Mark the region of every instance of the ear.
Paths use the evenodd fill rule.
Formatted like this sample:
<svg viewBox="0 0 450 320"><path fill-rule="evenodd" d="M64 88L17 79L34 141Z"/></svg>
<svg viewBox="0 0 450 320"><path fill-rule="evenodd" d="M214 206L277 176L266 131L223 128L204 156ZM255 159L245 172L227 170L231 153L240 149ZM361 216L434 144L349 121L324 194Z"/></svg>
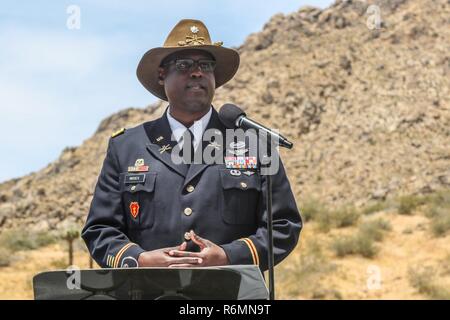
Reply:
<svg viewBox="0 0 450 320"><path fill-rule="evenodd" d="M164 80L166 75L165 70L164 68L160 67L158 69L158 77L159 81L157 82L161 85L164 85Z"/></svg>

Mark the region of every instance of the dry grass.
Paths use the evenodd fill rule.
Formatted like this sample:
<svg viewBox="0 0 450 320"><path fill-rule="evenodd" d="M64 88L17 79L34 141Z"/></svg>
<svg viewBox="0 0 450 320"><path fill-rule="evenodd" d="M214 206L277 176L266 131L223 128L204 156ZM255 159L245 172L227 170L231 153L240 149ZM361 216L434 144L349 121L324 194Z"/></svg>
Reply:
<svg viewBox="0 0 450 320"><path fill-rule="evenodd" d="M408 196L403 196L398 199L398 207L397 209L399 214L405 215L409 215L413 214L416 209L427 201L427 199L421 196L413 195L406 195Z"/></svg>
<svg viewBox="0 0 450 320"><path fill-rule="evenodd" d="M431 230L433 234L434 235L438 237L446 236L450 229L450 210L448 209L442 209L437 215L432 218L431 225Z"/></svg>
<svg viewBox="0 0 450 320"><path fill-rule="evenodd" d="M374 203L373 203L364 207L362 210L362 214L365 215L369 215L375 213L380 212L389 208L390 206L388 202L383 201L379 201Z"/></svg>
<svg viewBox="0 0 450 320"><path fill-rule="evenodd" d="M12 256L11 251L5 248L0 248L0 267L4 267L9 266L12 262Z"/></svg>
<svg viewBox="0 0 450 320"><path fill-rule="evenodd" d="M363 234L358 234L354 236L348 236L341 238L336 239L332 244L332 249L338 257L342 257L353 254L358 254L366 258L371 258L375 257L378 252L378 248L374 244L374 240L370 237Z"/></svg>
<svg viewBox="0 0 450 320"><path fill-rule="evenodd" d="M301 207L302 218L303 217L305 221L317 221L319 230L323 232L327 232L334 228L342 228L352 226L356 224L362 214L353 207L349 206L342 207L334 210L331 210L322 203L315 199L309 199L304 202Z"/></svg>
<svg viewBox="0 0 450 320"><path fill-rule="evenodd" d="M429 265L425 267L418 267L410 268L408 273L410 284L415 288L421 293L426 295L432 299L443 300L450 300L450 289L447 287L440 284L437 275L437 270Z"/></svg>
<svg viewBox="0 0 450 320"><path fill-rule="evenodd" d="M375 246L375 242L379 242L383 240L384 235L386 231L390 231L391 227L388 221L381 219L376 219L378 220L366 221L360 225L357 234L335 239L332 243L331 248L338 257L342 257L353 254L358 254L366 258L373 258L377 255L379 248Z"/></svg>
<svg viewBox="0 0 450 320"><path fill-rule="evenodd" d="M446 190L427 196L427 205L425 215L426 216L431 219L430 229L433 235L437 237L442 237L447 235L450 229L450 191Z"/></svg>
<svg viewBox="0 0 450 320"><path fill-rule="evenodd" d="M31 250L35 249L54 243L58 240L57 236L51 233L47 232L32 232L27 230L19 229L14 230L10 230L3 232L0 236L0 248L3 248L5 250L15 251L24 250Z"/></svg>
<svg viewBox="0 0 450 320"><path fill-rule="evenodd" d="M277 277L280 281L280 282L285 284L284 288L285 294L293 298L322 299L328 298L331 299L340 299L341 296L337 290L329 290L320 285L320 281L323 276L336 270L336 265L330 262L323 253L323 250L318 242L312 241L305 250L301 250L301 254L290 260L290 265L284 265L277 273Z"/></svg>
<svg viewBox="0 0 450 320"><path fill-rule="evenodd" d="M300 208L301 215L305 222L311 221L313 220L317 220L318 216L322 214L326 209L324 205L319 201L317 199L311 198L312 199L308 199L303 202Z"/></svg>

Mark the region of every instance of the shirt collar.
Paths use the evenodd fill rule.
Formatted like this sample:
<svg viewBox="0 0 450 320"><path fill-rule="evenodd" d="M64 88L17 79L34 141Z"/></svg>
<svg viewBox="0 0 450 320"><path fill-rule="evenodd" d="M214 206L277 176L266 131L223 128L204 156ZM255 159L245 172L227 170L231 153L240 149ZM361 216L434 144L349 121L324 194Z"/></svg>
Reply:
<svg viewBox="0 0 450 320"><path fill-rule="evenodd" d="M209 111L201 118L199 120L195 121L193 125L188 129L193 133L194 137L194 148L196 149L199 144L202 140L203 134L210 120L212 113L212 107L210 107ZM178 143L180 143L182 138L183 134L187 128L180 122L173 117L170 113L170 106L167 112L167 117L173 136Z"/></svg>

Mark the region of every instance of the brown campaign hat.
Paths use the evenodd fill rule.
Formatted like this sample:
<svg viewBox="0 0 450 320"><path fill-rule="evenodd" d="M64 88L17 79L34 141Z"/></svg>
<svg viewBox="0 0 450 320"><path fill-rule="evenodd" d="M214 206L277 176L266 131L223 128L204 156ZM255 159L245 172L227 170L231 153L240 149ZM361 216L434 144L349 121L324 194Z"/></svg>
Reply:
<svg viewBox="0 0 450 320"><path fill-rule="evenodd" d="M176 52L188 49L194 49L203 50L211 54L216 59L216 67L214 71L216 86L218 88L233 78L238 69L240 60L239 53L234 49L223 47L221 42L216 42L212 43L209 32L204 23L198 20L188 19L183 19L172 29L165 41L163 47L159 47L151 49L144 54L137 68L137 76L139 80L145 88L160 99L167 101L167 97L163 85L159 84L158 72L158 68L165 57Z"/></svg>

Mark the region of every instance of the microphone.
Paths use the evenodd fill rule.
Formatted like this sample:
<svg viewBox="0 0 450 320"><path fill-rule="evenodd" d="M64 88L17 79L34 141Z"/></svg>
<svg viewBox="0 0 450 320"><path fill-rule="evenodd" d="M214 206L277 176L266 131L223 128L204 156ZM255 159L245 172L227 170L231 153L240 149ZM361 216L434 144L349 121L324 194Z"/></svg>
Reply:
<svg viewBox="0 0 450 320"><path fill-rule="evenodd" d="M245 130L249 129L253 129L258 131L262 131L271 136L272 139L277 140L280 146L290 149L293 147L293 143L289 141L283 136L256 122L248 118L247 117L245 112L236 105L227 103L222 106L219 112L219 118L226 127L231 129L240 128Z"/></svg>

